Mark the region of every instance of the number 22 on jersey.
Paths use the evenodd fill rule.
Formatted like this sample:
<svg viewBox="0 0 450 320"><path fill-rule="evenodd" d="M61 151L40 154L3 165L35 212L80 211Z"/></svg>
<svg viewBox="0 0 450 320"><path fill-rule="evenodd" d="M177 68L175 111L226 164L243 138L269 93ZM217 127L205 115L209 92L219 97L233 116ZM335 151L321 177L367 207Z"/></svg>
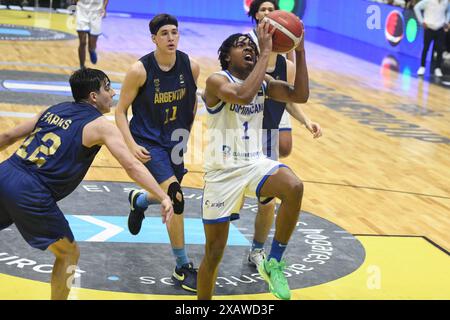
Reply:
<svg viewBox="0 0 450 320"><path fill-rule="evenodd" d="M42 145L38 146L29 156L26 150L27 148L32 142L36 135L42 128L36 128L24 142L20 148L18 149L16 153L20 158L25 159L36 164L39 168L46 163L46 158L38 155L42 154L47 157L53 155L61 145L61 138L53 132L50 132L44 135L41 142L47 143L51 142L51 146Z"/></svg>

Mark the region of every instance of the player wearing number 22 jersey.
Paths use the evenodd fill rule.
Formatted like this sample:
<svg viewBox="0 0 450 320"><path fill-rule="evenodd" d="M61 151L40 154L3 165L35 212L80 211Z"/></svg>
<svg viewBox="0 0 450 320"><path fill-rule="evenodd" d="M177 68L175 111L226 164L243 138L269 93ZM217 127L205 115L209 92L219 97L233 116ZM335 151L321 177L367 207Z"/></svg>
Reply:
<svg viewBox="0 0 450 320"><path fill-rule="evenodd" d="M171 201L144 166L129 151L118 128L102 115L110 111L115 93L106 74L100 70L84 68L74 72L69 80L75 102L65 102L52 106L14 127L0 134L0 151L11 145L16 141L25 138L24 142L10 158L0 164L0 231L14 224L28 244L35 248L52 252L55 256L51 279L51 298L57 300L67 299L72 282L68 280L74 275L80 252L68 223L58 206L57 202L71 193L82 180L102 145L106 146L112 154L125 169L129 176L159 199L163 221L169 221L173 213Z"/></svg>
<svg viewBox="0 0 450 320"><path fill-rule="evenodd" d="M0 176L2 193L7 196L1 199L2 208L14 215L13 220L25 239L31 246L44 250L51 244L60 238L66 237L71 241L75 240L66 220L56 205L56 201L60 200L72 192L82 180L99 150L100 146L89 148L84 147L82 143L82 135L84 126L102 115L96 108L86 103L64 102L49 108L43 113L32 132L14 154L6 161L1 164Z"/></svg>

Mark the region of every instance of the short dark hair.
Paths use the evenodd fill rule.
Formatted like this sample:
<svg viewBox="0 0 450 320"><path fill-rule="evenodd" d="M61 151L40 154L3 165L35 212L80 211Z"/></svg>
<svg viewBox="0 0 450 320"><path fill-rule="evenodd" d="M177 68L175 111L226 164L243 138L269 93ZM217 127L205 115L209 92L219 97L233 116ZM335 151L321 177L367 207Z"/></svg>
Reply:
<svg viewBox="0 0 450 320"><path fill-rule="evenodd" d="M99 92L102 85L107 84L111 81L106 74L102 71L97 69L83 68L74 72L71 76L69 80L73 97L75 102L79 102L85 99L88 99L91 92Z"/></svg>
<svg viewBox="0 0 450 320"><path fill-rule="evenodd" d="M169 14L159 14L152 18L152 19L149 24L149 29L152 35L156 35L159 29L165 25L174 25L178 28L178 23L177 19L173 16Z"/></svg>
<svg viewBox="0 0 450 320"><path fill-rule="evenodd" d="M219 58L222 70L227 70L229 66L229 61L226 60L226 59L230 52L231 48L236 46L238 42L239 38L243 37L248 38L253 45L255 50L255 54L258 55L258 51L257 46L250 36L248 34L236 33L231 35L226 39L224 41L218 50Z"/></svg>
<svg viewBox="0 0 450 320"><path fill-rule="evenodd" d="M278 0L254 0L251 4L249 9L248 16L252 18L252 21L258 22L257 18L256 20L256 15L259 10L260 6L265 2L269 2L273 4L275 9L275 10L279 10Z"/></svg>

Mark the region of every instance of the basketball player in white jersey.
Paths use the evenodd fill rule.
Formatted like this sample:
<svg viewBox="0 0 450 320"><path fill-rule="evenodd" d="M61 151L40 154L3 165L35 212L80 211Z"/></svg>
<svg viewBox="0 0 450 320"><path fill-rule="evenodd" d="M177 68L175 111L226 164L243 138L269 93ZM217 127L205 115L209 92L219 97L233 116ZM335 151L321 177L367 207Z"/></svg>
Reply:
<svg viewBox="0 0 450 320"><path fill-rule="evenodd" d="M293 141L292 136L292 128L290 115L304 125L314 138L318 138L323 134L319 124L310 120L299 104L277 102L271 99L266 99L265 104L263 126L267 138L265 143L263 142L265 155L273 160L277 160L289 156L292 150ZM265 259L266 255L264 245L267 239L273 223L276 203L274 199L266 204L258 203L258 210L255 221L254 234L251 249L248 256L248 262L256 267ZM295 75L295 61L292 50L286 55L271 52L268 65L266 72L274 78L278 80L283 80L293 83ZM275 10L279 10L278 1L274 0L255 0L250 4L248 15L257 24L268 15ZM258 47L258 41L256 29L254 29L248 34Z"/></svg>
<svg viewBox="0 0 450 320"><path fill-rule="evenodd" d="M265 74L272 49L272 32L268 31L269 23L263 22L258 25L259 55L255 44L248 35L235 34L226 39L219 50L219 58L223 71L215 73L208 78L203 96L207 110L208 141L205 156L205 185L203 199L203 219L206 238L205 254L198 272L198 299L211 299L213 294L220 262L227 243L230 221L238 218L245 196L257 197L260 202L268 202L274 197L280 198L281 202L276 221L276 229L270 254L257 269L269 284L270 291L280 299L290 299L290 290L283 272L285 265L282 255L295 228L299 216L303 191L303 185L299 178L286 166L276 161L266 158L262 149L262 126L265 96L279 101L305 103L309 96L308 78L303 40L296 49L296 73L294 86L284 81L276 80Z"/></svg>
<svg viewBox="0 0 450 320"><path fill-rule="evenodd" d="M79 55L80 68L85 68L86 50L86 45L88 48L90 59L93 64L97 64L97 58L96 47L98 38L102 33L102 20L106 15L106 9L109 0L75 0L76 8L76 27L79 38L78 57Z"/></svg>

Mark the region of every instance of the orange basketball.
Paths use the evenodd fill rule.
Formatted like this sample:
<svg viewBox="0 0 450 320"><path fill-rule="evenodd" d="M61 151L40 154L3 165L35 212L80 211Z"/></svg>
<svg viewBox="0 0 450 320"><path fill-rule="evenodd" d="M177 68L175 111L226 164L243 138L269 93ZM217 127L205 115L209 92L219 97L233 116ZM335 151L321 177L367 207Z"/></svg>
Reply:
<svg viewBox="0 0 450 320"><path fill-rule="evenodd" d="M267 19L270 23L269 30L272 30L273 26L277 28L272 37L273 45L272 51L279 53L285 53L290 51L296 47L299 43L303 35L302 22L296 15L290 12L285 11L281 10L275 10L267 15L264 19Z"/></svg>

